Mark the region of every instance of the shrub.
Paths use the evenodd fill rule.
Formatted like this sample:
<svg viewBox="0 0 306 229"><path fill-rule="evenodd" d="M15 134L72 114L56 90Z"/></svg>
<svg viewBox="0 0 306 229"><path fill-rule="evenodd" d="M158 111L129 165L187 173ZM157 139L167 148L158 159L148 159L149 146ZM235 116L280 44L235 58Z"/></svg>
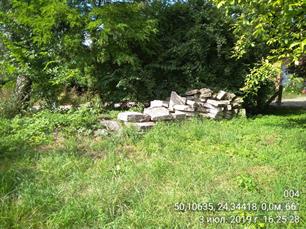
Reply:
<svg viewBox="0 0 306 229"><path fill-rule="evenodd" d="M244 93L244 100L245 106L250 112L255 113L261 112L265 107L266 103L271 96L276 92L276 79L277 75L281 72L275 67L271 64L267 62L262 62L261 65L258 65L252 69L250 73L246 76L244 85L241 89Z"/></svg>

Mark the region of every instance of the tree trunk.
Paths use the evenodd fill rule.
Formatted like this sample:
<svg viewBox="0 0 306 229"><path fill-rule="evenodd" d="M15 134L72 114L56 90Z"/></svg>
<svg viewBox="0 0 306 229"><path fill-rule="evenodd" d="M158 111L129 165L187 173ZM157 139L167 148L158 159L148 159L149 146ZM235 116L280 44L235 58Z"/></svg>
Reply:
<svg viewBox="0 0 306 229"><path fill-rule="evenodd" d="M29 105L29 103L31 96L32 83L31 79L27 76L21 75L22 76L18 76L16 80L16 84L15 93L17 106L21 109L26 109Z"/></svg>

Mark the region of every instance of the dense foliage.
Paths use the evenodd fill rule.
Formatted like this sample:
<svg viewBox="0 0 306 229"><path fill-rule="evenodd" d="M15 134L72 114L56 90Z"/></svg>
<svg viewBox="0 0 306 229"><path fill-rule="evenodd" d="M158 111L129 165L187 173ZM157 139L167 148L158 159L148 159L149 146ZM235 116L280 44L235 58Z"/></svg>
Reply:
<svg viewBox="0 0 306 229"><path fill-rule="evenodd" d="M304 51L305 41L305 16L303 12L304 5L303 1L223 1L219 0L209 1L192 0L186 1L103 1L73 0L27 1L3 0L0 4L0 47L1 51L0 72L0 83L5 84L22 76L32 88L32 102L43 100L53 106L58 103L60 94L67 89L73 88L79 93L98 94L104 101L113 102L125 100L145 101L151 98L165 98L172 89L181 92L189 88L206 86L230 90L237 92L241 88L250 69L263 58L298 60Z"/></svg>
<svg viewBox="0 0 306 229"><path fill-rule="evenodd" d="M230 21L225 20L215 6L210 3L201 1L178 2L172 3L155 1L151 3L139 2L115 2L111 4L107 4L102 1L98 4L85 1L53 1L4 1L1 6L1 42L5 51L1 67L2 71L0 75L13 78L21 74L29 77L33 83L33 94L39 99L43 98L55 102L58 95L65 85L69 87L76 86L81 90L85 90L100 94L103 99L109 101L116 101L126 99L144 100L154 96L165 96L171 90L183 90L189 87L204 85L237 89L241 86L243 74L241 65L230 58L230 52L234 43L233 36L230 30Z"/></svg>
<svg viewBox="0 0 306 229"><path fill-rule="evenodd" d="M277 78L280 74L279 68L273 65L268 62L264 62L259 65L254 67L251 71L246 77L244 87L240 89L244 92L245 106L249 109L253 109L255 113L262 111L265 107L267 102L270 98L278 89L277 84L278 86Z"/></svg>
<svg viewBox="0 0 306 229"><path fill-rule="evenodd" d="M235 52L237 56L242 56L250 50L263 45L268 47L268 51L266 54L271 58L278 59L289 58L293 60L297 60L305 53L306 39L306 31L305 10L306 4L304 0L250 0L231 0L227 1L221 0L214 0L214 2L218 3L218 6L224 9L227 14L234 18L234 32L240 38L237 40Z"/></svg>

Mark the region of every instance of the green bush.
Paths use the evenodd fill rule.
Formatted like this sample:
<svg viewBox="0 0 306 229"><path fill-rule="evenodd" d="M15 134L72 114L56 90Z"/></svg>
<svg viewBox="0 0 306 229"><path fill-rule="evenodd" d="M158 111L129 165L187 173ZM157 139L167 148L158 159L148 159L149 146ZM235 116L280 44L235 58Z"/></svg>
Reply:
<svg viewBox="0 0 306 229"><path fill-rule="evenodd" d="M262 62L261 65L258 65L252 69L250 73L246 76L244 85L241 89L244 93L244 99L245 107L251 112L257 113L262 111L265 107L266 103L271 96L277 91L276 84L276 77L280 74L279 70L271 64L267 62Z"/></svg>
<svg viewBox="0 0 306 229"><path fill-rule="evenodd" d="M22 116L18 115L11 119L1 118L0 116L0 152L18 151L22 147L30 147L37 146L41 144L50 143L54 138L56 132L61 131L64 135L69 136L72 134L84 135L92 132L96 127L98 115L97 110L85 107L81 107L80 109L74 111L72 110L65 113L55 112L48 110L43 110L34 114L26 116Z"/></svg>

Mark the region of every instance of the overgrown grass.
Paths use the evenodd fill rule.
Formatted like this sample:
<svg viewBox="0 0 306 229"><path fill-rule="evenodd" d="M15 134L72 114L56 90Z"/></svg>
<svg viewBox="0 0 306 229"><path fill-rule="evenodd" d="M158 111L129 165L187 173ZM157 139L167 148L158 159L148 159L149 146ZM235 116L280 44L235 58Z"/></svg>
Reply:
<svg viewBox="0 0 306 229"><path fill-rule="evenodd" d="M93 124L95 116L89 116L77 126L75 122L65 121L66 127L60 130L61 139L46 141L43 145L31 144L27 139L17 138L12 140L7 134L13 136L11 131L13 120L1 120L1 138L7 142L1 141L0 152L0 228L185 228L258 228L305 227L305 223L295 224L267 224L262 223L238 225L222 224L200 224L201 216L216 215L252 215L264 214L293 215L297 214L301 217L305 217L305 164L306 142L306 111L299 111L294 114L278 113L258 117L251 119L237 119L229 121L214 121L194 119L181 122L160 123L154 129L143 135L128 128L119 134L103 138L95 138L91 135L77 134L77 130L85 123ZM269 211L254 212L242 210L231 212L211 212L175 211L175 204L181 202L188 203L219 203L224 202L253 203L257 202L278 203L291 201L299 205L300 211L285 212ZM287 188L301 191L300 197L287 198L282 194ZM55 117L62 119L60 115L40 114L35 119L38 124L47 115L49 120ZM32 125L26 118L18 118L28 124L19 128L20 132ZM40 135L43 131L39 129L32 136ZM53 136L52 131L46 131L45 136ZM16 147L7 147L11 141Z"/></svg>

